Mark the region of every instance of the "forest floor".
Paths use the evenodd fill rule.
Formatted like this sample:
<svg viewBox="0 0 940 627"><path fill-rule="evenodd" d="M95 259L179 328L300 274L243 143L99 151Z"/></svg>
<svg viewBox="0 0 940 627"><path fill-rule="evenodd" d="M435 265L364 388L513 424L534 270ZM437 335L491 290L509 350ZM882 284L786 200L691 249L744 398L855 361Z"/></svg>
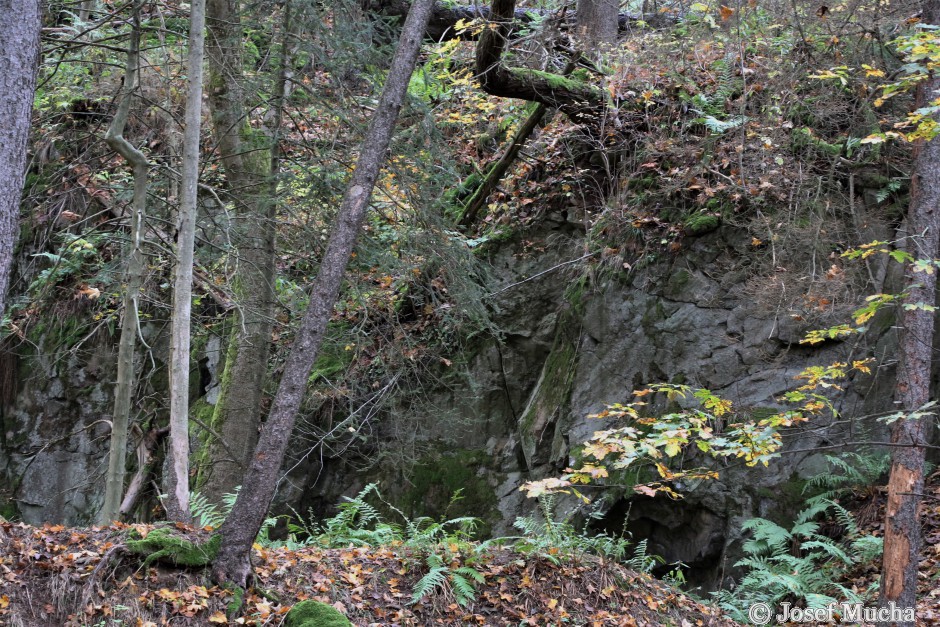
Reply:
<svg viewBox="0 0 940 627"><path fill-rule="evenodd" d="M232 601L233 592L210 585L206 569L185 569L161 565L143 568L139 557L114 550L127 538L128 526L77 528L0 523L0 624L16 626L83 625L203 625L220 624L281 625L292 604L307 598L332 604L357 625L618 625L694 627L735 625L712 608L646 575L589 557L556 565L544 557L527 556L505 549L492 549L477 556L450 554L463 565L471 564L484 578L469 606L460 606L448 585L440 588L417 603L411 603L414 586L428 570L424 558L403 547L330 549L308 547L292 550L255 547L253 558L258 586L245 595L241 616L230 621L225 610ZM138 532L147 533L153 527L133 525Z"/></svg>
<svg viewBox="0 0 940 627"><path fill-rule="evenodd" d="M142 567L140 557L121 551L130 530L147 535L154 527L145 525L74 528L48 525L37 527L0 520L0 625L20 626L195 625L227 624L280 625L292 605L307 598L332 604L357 625L617 625L734 626L721 612L646 575L589 557L557 563L545 556L523 555L508 549L492 549L475 554L469 546L445 548L452 567L470 566L485 578L476 588L475 600L462 607L449 585L441 586L417 603L412 603L413 588L427 571L426 556L400 545L377 548L322 549L309 546L297 549L255 547L253 557L258 584L246 594L240 616L231 620L225 615L234 593L212 585L205 569L161 565ZM928 483L923 513L924 547L920 570L921 592L918 605L918 625L940 625L940 473L935 473ZM851 503L862 529L881 536L884 513L884 489L874 487ZM858 567L842 583L857 590L866 590L878 575L877 563ZM188 534L208 537L208 531L187 529Z"/></svg>

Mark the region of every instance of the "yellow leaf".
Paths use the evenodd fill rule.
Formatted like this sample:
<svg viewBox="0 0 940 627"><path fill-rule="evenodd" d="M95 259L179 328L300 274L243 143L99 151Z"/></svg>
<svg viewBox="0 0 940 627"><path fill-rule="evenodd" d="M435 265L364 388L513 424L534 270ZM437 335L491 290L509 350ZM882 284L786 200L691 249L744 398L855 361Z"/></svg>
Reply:
<svg viewBox="0 0 940 627"><path fill-rule="evenodd" d="M221 611L217 611L209 617L208 622L212 623L221 624L227 624L228 620L225 614Z"/></svg>

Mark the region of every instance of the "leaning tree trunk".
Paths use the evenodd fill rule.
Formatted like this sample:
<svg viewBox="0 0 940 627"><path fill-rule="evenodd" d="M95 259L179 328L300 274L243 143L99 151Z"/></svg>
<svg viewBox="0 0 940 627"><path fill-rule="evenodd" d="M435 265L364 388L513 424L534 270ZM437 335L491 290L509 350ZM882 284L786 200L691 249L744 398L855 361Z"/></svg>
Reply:
<svg viewBox="0 0 940 627"><path fill-rule="evenodd" d="M148 187L149 164L145 155L124 138L123 134L129 116L131 103L138 86L138 76L140 29L140 10L143 0L135 0L133 8L133 23L129 45L122 97L105 137L107 144L127 161L133 169L134 190L131 205L131 229L125 274L126 278L122 305L124 314L120 337L108 467L105 484L105 501L98 520L104 525L117 519L123 495L129 422L132 404L132 394L135 383L135 353L139 322L138 313L138 298L144 278L146 266L143 250L144 225Z"/></svg>
<svg viewBox="0 0 940 627"><path fill-rule="evenodd" d="M313 287L308 307L294 341L294 346L284 366L283 373L270 413L251 461L250 468L232 511L221 529L223 541L212 569L213 580L245 587L251 576L250 550L275 493L278 476L295 419L304 395L310 371L316 358L343 279L344 272L365 219L370 196L391 140L392 133L412 74L433 0L415 0L404 26L399 45L394 56L382 94L361 149L356 168L350 180Z"/></svg>
<svg viewBox="0 0 940 627"><path fill-rule="evenodd" d="M498 160L490 166L483 180L464 203L463 212L459 220L459 225L464 228L468 228L473 225L482 210L486 207L488 199L514 162L529 138L542 121L549 107L539 102L514 136ZM579 56L569 62L560 75L567 76L575 69Z"/></svg>
<svg viewBox="0 0 940 627"><path fill-rule="evenodd" d="M276 205L271 184L271 139L248 125L247 95L243 87L242 56L243 32L239 0L208 0L209 103L216 142L225 172L228 192L235 208L235 238L237 263L232 288L236 297L237 311L228 342L219 400L213 415L212 427L223 441L209 440L208 463L200 467L200 490L211 502L221 503L222 497L240 485L256 442L261 421L264 380L267 368L274 303L275 242L274 215Z"/></svg>
<svg viewBox="0 0 940 627"><path fill-rule="evenodd" d="M924 482L925 445L929 420L935 419L932 415L910 416L929 402L935 314L930 310L935 304L936 274L923 272L914 275L909 271L906 303L925 305L901 310L899 356L895 397L908 416L895 422L892 428L891 441L898 446L893 448L886 509L883 562L881 582L881 604L885 606L892 602L899 608L915 608L921 546L920 511ZM940 246L940 137L915 144L914 163L908 219L908 231L911 235L911 253L918 259L937 260ZM940 86L940 77L933 74L917 88L916 107L923 107L933 100ZM940 0L926 0L922 16L926 24L940 25ZM912 621L898 624L914 626Z"/></svg>
<svg viewBox="0 0 940 627"><path fill-rule="evenodd" d="M40 49L39 35L41 26L40 0L0 0L0 10L4 23L0 30L0 99L0 161L0 318L5 311L5 296L9 281L13 258L13 251L18 233L20 202L24 183L28 140Z"/></svg>
<svg viewBox="0 0 940 627"><path fill-rule="evenodd" d="M173 301L173 312L170 357L170 456L169 492L165 503L169 519L179 521L189 521L189 389L192 291L197 191L199 172L199 151L201 122L205 16L205 0L192 0L191 7L188 70L188 91L186 104L180 206L178 223L177 254Z"/></svg>

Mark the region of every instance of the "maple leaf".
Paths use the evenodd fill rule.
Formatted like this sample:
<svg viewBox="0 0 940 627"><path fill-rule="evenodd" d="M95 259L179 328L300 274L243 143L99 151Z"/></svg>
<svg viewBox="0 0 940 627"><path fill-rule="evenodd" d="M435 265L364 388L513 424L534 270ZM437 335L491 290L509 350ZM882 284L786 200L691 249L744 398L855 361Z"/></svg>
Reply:
<svg viewBox="0 0 940 627"><path fill-rule="evenodd" d="M228 624L228 619L224 613L220 611L217 611L208 618L208 622L218 624Z"/></svg>

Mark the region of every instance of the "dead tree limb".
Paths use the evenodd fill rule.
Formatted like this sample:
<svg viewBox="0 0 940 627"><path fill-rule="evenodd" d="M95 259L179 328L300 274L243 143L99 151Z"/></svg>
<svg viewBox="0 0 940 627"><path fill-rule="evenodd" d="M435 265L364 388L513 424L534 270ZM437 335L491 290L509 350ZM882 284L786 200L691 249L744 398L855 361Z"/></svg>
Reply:
<svg viewBox="0 0 940 627"><path fill-rule="evenodd" d="M485 92L495 96L522 99L558 108L576 123L594 127L603 118L607 103L607 94L599 87L558 74L522 68L513 68L505 66L502 58L507 45L515 12L515 0L492 0L490 16L493 27L484 29L479 37L476 49L476 70L481 87Z"/></svg>

